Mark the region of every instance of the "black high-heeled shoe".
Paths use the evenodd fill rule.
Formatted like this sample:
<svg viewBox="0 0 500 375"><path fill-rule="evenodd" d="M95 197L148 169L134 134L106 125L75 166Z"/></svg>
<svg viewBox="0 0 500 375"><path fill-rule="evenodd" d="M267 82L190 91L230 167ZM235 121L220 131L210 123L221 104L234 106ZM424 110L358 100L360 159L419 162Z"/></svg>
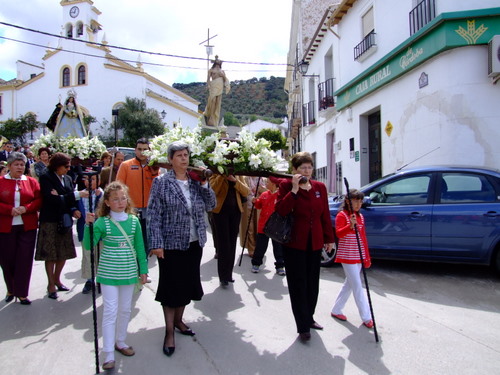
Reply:
<svg viewBox="0 0 500 375"><path fill-rule="evenodd" d="M23 298L19 297L20 304L23 305L30 305L31 303L31 301L27 298L21 299Z"/></svg>
<svg viewBox="0 0 500 375"><path fill-rule="evenodd" d="M55 299L59 298L58 297L57 292L51 292L50 293L49 288L47 288L48 298Z"/></svg>
<svg viewBox="0 0 500 375"><path fill-rule="evenodd" d="M64 285L63 284L57 285L56 283L57 290L60 291L69 291L70 289Z"/></svg>
<svg viewBox="0 0 500 375"><path fill-rule="evenodd" d="M180 333L181 334L187 336L195 336L195 333L189 328L184 329L186 330L180 330L182 329L178 326L175 326L175 327Z"/></svg>
<svg viewBox="0 0 500 375"><path fill-rule="evenodd" d="M163 352L166 356L170 357L175 351L175 343L174 346L166 346L167 340L167 335L169 334L166 334L164 338L163 347Z"/></svg>
<svg viewBox="0 0 500 375"><path fill-rule="evenodd" d="M59 298L58 297L57 293L55 292L48 292L48 298L55 299Z"/></svg>
<svg viewBox="0 0 500 375"><path fill-rule="evenodd" d="M7 294L4 301L7 303L9 303L13 301L14 299L14 295L10 294L12 295Z"/></svg>
<svg viewBox="0 0 500 375"><path fill-rule="evenodd" d="M163 346L163 352L166 356L170 357L175 351L175 346L173 347L167 347Z"/></svg>

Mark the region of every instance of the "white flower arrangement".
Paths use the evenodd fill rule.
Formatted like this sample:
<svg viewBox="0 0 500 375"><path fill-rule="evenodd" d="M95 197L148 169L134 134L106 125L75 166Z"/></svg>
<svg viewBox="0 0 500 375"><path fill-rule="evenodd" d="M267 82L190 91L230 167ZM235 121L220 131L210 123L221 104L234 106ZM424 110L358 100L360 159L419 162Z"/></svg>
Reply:
<svg viewBox="0 0 500 375"><path fill-rule="evenodd" d="M182 141L188 144L191 152L190 161L193 166L209 168L221 174L244 174L244 172L255 172L262 171L275 172L277 165L283 160L270 149L270 142L264 139L256 139L253 134L245 130L241 131L236 139L222 138L224 131L207 135L202 135L202 127L198 126L194 131L179 127L167 130L165 134L155 137L150 143L151 151L144 152L149 158L151 164L168 162L168 156L167 151L169 144L175 141Z"/></svg>
<svg viewBox="0 0 500 375"><path fill-rule="evenodd" d="M40 136L35 142L32 148L35 155L37 155L40 148L45 147L49 148L53 152L62 152L67 154L72 158L78 158L82 160L93 158L99 158L106 149L105 145L96 137L91 138L87 136L82 138L74 137L58 137L51 133L49 134Z"/></svg>

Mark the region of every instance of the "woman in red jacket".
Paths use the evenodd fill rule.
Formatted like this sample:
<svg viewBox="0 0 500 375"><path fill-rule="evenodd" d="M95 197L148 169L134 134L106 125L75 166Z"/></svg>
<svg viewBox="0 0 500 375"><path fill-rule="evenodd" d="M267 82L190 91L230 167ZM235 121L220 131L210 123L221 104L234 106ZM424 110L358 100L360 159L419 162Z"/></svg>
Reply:
<svg viewBox="0 0 500 375"><path fill-rule="evenodd" d="M342 311L352 292L354 298L364 325L368 328L372 328L373 324L368 301L367 295L364 291L361 280L361 259L354 225L356 225L358 231L361 247L363 264L364 268L369 268L371 263L365 229L364 217L359 211L362 205L364 194L356 189L349 189L349 195L352 207L344 200L336 217L336 233L339 239L337 252L335 262L342 264L346 278L341 290L332 309L331 316L339 320L344 321L348 320Z"/></svg>
<svg viewBox="0 0 500 375"><path fill-rule="evenodd" d="M26 160L26 156L19 152L13 152L7 160L10 173L0 178L0 242L2 246L0 253L0 264L2 268L7 290L5 302L11 302L15 297L19 299L21 304L28 305L32 302L27 298L32 270L33 258L38 222L38 211L41 205L40 187L36 179L24 175Z"/></svg>
<svg viewBox="0 0 500 375"><path fill-rule="evenodd" d="M310 329L323 329L313 318L318 297L321 254L321 249L325 247L329 252L333 248L334 238L328 203L326 186L320 182L311 180L313 169L313 160L309 152L299 152L293 156L291 161L294 175L291 181L287 180L280 184L276 206L276 211L283 216L293 212L292 240L283 246L283 251L288 285L292 308L300 340L307 341L311 338Z"/></svg>

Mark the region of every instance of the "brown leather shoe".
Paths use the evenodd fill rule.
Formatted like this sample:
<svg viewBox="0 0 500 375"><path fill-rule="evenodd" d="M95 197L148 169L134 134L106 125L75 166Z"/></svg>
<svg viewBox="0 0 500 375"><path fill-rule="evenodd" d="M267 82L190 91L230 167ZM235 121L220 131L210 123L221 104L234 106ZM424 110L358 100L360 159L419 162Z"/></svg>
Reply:
<svg viewBox="0 0 500 375"><path fill-rule="evenodd" d="M102 367L104 371L105 370L109 370L114 369L115 365L115 361L114 360L110 360L112 361L105 362Z"/></svg>
<svg viewBox="0 0 500 375"><path fill-rule="evenodd" d="M135 353L134 349L130 346L129 347L119 348L115 345L115 350L126 356L133 356Z"/></svg>
<svg viewBox="0 0 500 375"><path fill-rule="evenodd" d="M311 338L311 334L308 332L302 332L304 333L299 333L299 338L302 342L306 342L310 340Z"/></svg>
<svg viewBox="0 0 500 375"><path fill-rule="evenodd" d="M323 330L323 326L322 326L315 321L311 324L310 328L318 330Z"/></svg>

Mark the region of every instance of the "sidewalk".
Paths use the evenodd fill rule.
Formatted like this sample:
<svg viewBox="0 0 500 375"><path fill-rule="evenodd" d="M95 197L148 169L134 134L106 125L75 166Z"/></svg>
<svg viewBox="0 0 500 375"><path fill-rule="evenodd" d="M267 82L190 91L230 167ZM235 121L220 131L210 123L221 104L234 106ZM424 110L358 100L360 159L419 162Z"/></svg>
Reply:
<svg viewBox="0 0 500 375"><path fill-rule="evenodd" d="M362 326L353 300L349 301L345 313L350 319L342 324L330 317L331 305L343 282L343 273L340 267L322 269L319 300L315 319L326 328L322 331L312 331L312 340L306 344L298 342L285 279L274 273L272 251L268 252L262 272L251 274L250 258L245 255L241 267L235 266L235 284L225 289L219 286L211 235L205 247L201 270L205 295L202 301L187 305L184 320L196 333L195 339L177 334L175 354L169 358L162 353L164 330L162 309L154 299L158 276L156 260L151 258L149 262L152 282L136 295L127 342L137 351L134 357L125 357L117 352L115 374L395 374L457 374L496 373L500 367L500 359L498 330L491 328L500 326L498 310L493 308L499 299L477 310L453 306L449 309L427 295L412 298L414 290L399 292L406 285L375 269L369 271L373 302L381 343L375 343L373 332ZM95 362L91 295L81 294L84 281L80 276L81 247L77 247L78 258L67 262L64 272L63 282L72 289L68 292L59 292L59 300L47 299L44 263L34 262L30 292L31 306L0 302L0 361L2 374L70 374L95 374ZM100 295L97 299L98 332L102 313ZM5 296L5 285L1 282L0 295ZM463 324L473 321L478 327Z"/></svg>

